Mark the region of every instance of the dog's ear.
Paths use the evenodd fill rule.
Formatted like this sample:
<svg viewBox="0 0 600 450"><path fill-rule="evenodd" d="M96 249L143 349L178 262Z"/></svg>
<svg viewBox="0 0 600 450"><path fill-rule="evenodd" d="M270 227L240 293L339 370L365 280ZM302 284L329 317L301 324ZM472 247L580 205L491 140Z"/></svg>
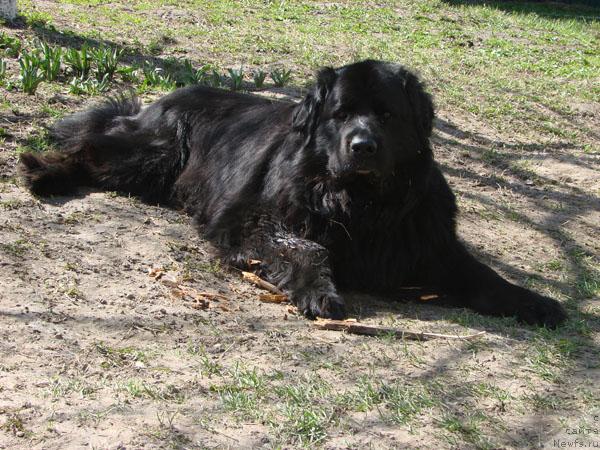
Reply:
<svg viewBox="0 0 600 450"><path fill-rule="evenodd" d="M325 100L329 94L334 84L337 77L336 71L330 67L326 67L318 71L315 85L305 97L294 113L292 124L294 130L303 132L307 136L311 136L315 128Z"/></svg>
<svg viewBox="0 0 600 450"><path fill-rule="evenodd" d="M403 81L408 97L410 103L413 110L417 116L417 126L419 127L419 131L423 138L429 138L432 132L434 113L434 108L432 99L430 94L426 92L423 85L415 75L407 71L403 75Z"/></svg>

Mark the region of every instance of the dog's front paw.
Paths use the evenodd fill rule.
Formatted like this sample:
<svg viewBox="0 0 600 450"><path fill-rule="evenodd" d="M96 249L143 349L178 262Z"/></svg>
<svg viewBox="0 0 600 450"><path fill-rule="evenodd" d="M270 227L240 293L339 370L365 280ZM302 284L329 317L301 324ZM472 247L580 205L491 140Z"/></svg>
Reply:
<svg viewBox="0 0 600 450"><path fill-rule="evenodd" d="M565 321L567 317L566 311L560 303L552 298L546 297L527 290L525 294L520 295L515 303L515 314L518 320L529 324L536 325L545 326L549 328L555 328Z"/></svg>
<svg viewBox="0 0 600 450"><path fill-rule="evenodd" d="M318 317L330 319L341 320L347 316L344 300L334 292L309 291L303 295L296 304L298 308L303 315L310 319L314 319Z"/></svg>

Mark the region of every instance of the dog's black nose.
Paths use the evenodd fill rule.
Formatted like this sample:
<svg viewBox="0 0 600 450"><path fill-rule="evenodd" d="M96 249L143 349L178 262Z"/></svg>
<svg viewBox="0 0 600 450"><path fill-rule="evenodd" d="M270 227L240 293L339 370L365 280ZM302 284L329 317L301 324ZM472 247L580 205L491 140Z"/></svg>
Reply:
<svg viewBox="0 0 600 450"><path fill-rule="evenodd" d="M372 139L368 137L358 135L353 137L350 143L350 147L351 151L358 155L363 156L370 156L374 155L377 151L377 143Z"/></svg>

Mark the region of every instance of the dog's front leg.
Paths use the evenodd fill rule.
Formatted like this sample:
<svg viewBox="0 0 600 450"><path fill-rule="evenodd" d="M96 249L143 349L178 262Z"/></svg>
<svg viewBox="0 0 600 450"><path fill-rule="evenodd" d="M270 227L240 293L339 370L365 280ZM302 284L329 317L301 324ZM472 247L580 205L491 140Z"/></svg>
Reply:
<svg viewBox="0 0 600 450"><path fill-rule="evenodd" d="M240 247L230 254L229 262L242 267L250 258L261 260L262 275L289 295L291 302L307 317L312 319L318 317L337 319L343 319L346 315L344 301L338 293L333 281L328 252L326 248L313 241L299 237L274 225L265 226L263 222L253 233L242 241Z"/></svg>
<svg viewBox="0 0 600 450"><path fill-rule="evenodd" d="M338 319L344 318L346 314L344 302L339 295L332 279L332 273L329 261L328 250L315 242L283 232L278 232L269 238L269 242L265 248L265 260L268 278L281 288L289 292L291 300L305 316L311 318L320 317Z"/></svg>

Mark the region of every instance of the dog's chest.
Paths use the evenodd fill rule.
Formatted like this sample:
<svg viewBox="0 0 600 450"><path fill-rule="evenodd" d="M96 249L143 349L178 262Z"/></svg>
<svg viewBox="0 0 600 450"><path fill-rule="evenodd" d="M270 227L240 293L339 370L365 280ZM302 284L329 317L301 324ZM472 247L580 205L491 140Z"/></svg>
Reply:
<svg viewBox="0 0 600 450"><path fill-rule="evenodd" d="M362 208L352 211L352 215L344 220L331 219L328 226L330 243L328 246L336 280L344 287L354 289L368 288L372 291L375 285L383 292L390 290L399 285L414 282L414 270L419 253L419 247L414 228L409 220L399 220L397 211L391 209L377 208L372 205L365 204Z"/></svg>

